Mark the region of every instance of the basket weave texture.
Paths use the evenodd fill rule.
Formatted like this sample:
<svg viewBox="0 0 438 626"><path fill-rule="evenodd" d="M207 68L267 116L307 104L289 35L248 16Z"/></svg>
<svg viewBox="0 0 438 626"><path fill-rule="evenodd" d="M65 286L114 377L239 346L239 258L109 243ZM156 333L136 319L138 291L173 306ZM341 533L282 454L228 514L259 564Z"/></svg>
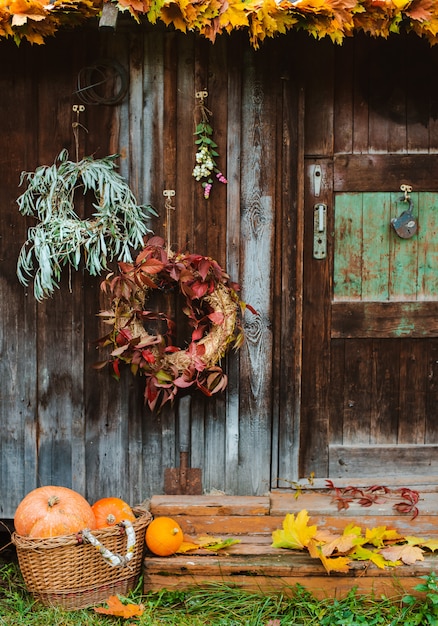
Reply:
<svg viewBox="0 0 438 626"><path fill-rule="evenodd" d="M153 517L148 511L135 508L134 512L137 517L133 524L136 540L132 559L123 567L114 567L107 563L98 550L90 544L80 541L80 533L44 539L26 537L13 532L12 539L16 547L20 569L28 591L39 601L46 606L57 606L67 609L80 609L95 605L107 600L110 595L125 594L135 587L141 572L145 541L145 531ZM122 527L116 526L111 528L93 531L93 535L113 554L126 555L127 540L126 533Z"/></svg>

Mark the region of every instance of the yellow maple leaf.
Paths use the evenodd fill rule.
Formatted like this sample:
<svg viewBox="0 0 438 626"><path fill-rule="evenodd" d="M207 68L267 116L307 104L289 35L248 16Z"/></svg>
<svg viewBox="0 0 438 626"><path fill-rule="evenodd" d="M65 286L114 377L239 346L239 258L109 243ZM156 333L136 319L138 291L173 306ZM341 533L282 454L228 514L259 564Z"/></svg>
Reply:
<svg viewBox="0 0 438 626"><path fill-rule="evenodd" d="M358 546L349 555L352 560L358 560L362 561L365 560L373 562L377 567L381 569L385 569L385 566L394 566L401 565L401 561L389 561L385 559L383 555L378 552L374 550L371 550L362 546Z"/></svg>
<svg viewBox="0 0 438 626"><path fill-rule="evenodd" d="M311 539L308 544L308 548L310 556L314 558L319 558L321 562L328 574L332 571L343 573L348 573L351 560L347 557L343 556L333 557L329 557L325 556L322 552L321 546L313 539Z"/></svg>
<svg viewBox="0 0 438 626"><path fill-rule="evenodd" d="M218 551L231 546L235 544L240 543L240 540L232 538L228 538L224 539L216 537L206 536L202 536L193 541L183 541L183 542L177 552L180 553L189 552L187 551L203 548L212 551Z"/></svg>
<svg viewBox="0 0 438 626"><path fill-rule="evenodd" d="M273 542L272 547L276 548L301 549L308 547L310 541L315 535L317 531L317 525L308 526L309 516L307 511L303 509L296 515L288 513L283 521L283 529L273 531L272 536Z"/></svg>
<svg viewBox="0 0 438 626"><path fill-rule="evenodd" d="M184 15L184 9L181 3L177 2L173 0L166 0L163 4L159 12L160 18L167 26L172 23L176 29L181 31L185 33L187 29L187 26Z"/></svg>
<svg viewBox="0 0 438 626"><path fill-rule="evenodd" d="M433 552L436 552L434 551L438 550L438 539L431 539L427 541L425 541L420 545L423 547L428 549Z"/></svg>
<svg viewBox="0 0 438 626"><path fill-rule="evenodd" d="M247 4L241 0L230 0L226 8L219 16L219 24L228 32L236 28L248 26Z"/></svg>
<svg viewBox="0 0 438 626"><path fill-rule="evenodd" d="M423 545L426 540L423 538L408 535L404 537L404 540L408 545L419 546Z"/></svg>
<svg viewBox="0 0 438 626"><path fill-rule="evenodd" d="M421 538L414 536L406 536L404 539L407 544L411 546L415 546L427 548L429 550L433 552L438 550L438 539L427 539Z"/></svg>
<svg viewBox="0 0 438 626"><path fill-rule="evenodd" d="M185 553L189 551L199 549L200 545L196 543L190 541L186 541L184 540L177 551L177 553Z"/></svg>
<svg viewBox="0 0 438 626"><path fill-rule="evenodd" d="M12 15L12 26L15 27L25 25L29 18L34 21L39 21L43 20L47 17L47 13L40 2L28 0L13 0L9 7L10 12Z"/></svg>
<svg viewBox="0 0 438 626"><path fill-rule="evenodd" d="M378 548L382 547L387 544L385 542L390 542L399 541L404 539L396 530L392 529L388 529L384 526L381 526L370 529L366 529L366 535L365 533L366 542L371 544Z"/></svg>

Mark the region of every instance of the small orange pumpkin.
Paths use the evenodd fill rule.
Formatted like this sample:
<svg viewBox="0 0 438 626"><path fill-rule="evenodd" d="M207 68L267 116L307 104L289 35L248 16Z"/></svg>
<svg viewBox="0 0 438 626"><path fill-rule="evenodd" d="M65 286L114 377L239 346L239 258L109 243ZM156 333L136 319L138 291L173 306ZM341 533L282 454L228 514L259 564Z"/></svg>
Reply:
<svg viewBox="0 0 438 626"><path fill-rule="evenodd" d="M163 516L154 519L147 528L145 537L147 546L152 553L159 556L168 556L174 554L179 548L183 541L183 533L179 524L171 518Z"/></svg>
<svg viewBox="0 0 438 626"><path fill-rule="evenodd" d="M96 527L99 529L111 527L125 520L132 522L134 522L136 518L130 506L126 502L119 498L115 497L107 497L99 500L92 505L92 509L96 519Z"/></svg>
<svg viewBox="0 0 438 626"><path fill-rule="evenodd" d="M17 507L14 518L14 524L17 534L25 536L43 538L60 536L75 533L86 528L91 530L96 528L95 516L90 505L83 496L71 489L59 486L43 486L33 490L26 495Z"/></svg>

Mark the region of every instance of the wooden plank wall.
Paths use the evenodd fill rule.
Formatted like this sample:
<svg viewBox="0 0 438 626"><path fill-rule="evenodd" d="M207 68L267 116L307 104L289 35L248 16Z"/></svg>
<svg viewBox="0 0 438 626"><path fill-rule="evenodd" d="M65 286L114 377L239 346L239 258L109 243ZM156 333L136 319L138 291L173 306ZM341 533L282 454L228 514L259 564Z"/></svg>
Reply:
<svg viewBox="0 0 438 626"><path fill-rule="evenodd" d="M106 495L121 496L134 504L163 491L164 468L177 466L179 445L175 406L153 415L143 406L142 385L126 373L118 385L109 374L91 369L99 355L94 342L104 331L95 315L104 304L99 293L99 280L80 273L65 274L61 290L48 300L37 304L30 289L23 289L16 277L16 258L32 221L19 215L16 204L20 172L53 162L60 149L66 147L75 158L72 105L81 102L75 94L78 71L102 58L117 59L129 73L129 92L118 106L87 106L80 118L79 155L120 153L120 168L140 202L152 203L161 215L152 225L156 233L164 236L163 189L176 190L171 226L171 243L177 249L186 249L215 257L242 286L242 296L258 310L259 316L245 315L246 345L225 362L230 378L228 392L211 400L193 396L191 408L191 466L202 468L204 490L220 489L232 494L265 493L279 473L292 478L296 473L297 453L294 447L296 376L295 353L280 350L295 332L294 245L297 189L295 145L298 131L296 121L298 91L280 46L268 45L263 55L252 52L245 37L222 38L216 45L180 34L126 29L122 23L115 34L92 30L62 34L40 47L0 43L2 61L0 134L3 144L0 180L3 203L0 211L1 261L0 288L1 327L0 395L0 517L11 518L21 497L40 484L62 484L77 489L91 501ZM206 89L220 155L218 163L230 180L227 186L215 184L208 203L192 176L195 90Z"/></svg>

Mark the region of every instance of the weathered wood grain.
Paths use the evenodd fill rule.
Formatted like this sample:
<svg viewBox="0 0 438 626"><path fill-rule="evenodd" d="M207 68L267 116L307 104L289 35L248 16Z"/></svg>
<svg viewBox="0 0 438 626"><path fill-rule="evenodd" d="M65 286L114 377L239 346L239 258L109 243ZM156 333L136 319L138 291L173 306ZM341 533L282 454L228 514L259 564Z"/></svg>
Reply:
<svg viewBox="0 0 438 626"><path fill-rule="evenodd" d="M332 324L331 333L333 338L382 338L400 337L415 338L428 337L433 338L438 336L438 325L437 318L438 302L360 302L352 301L350 302L332 302Z"/></svg>
<svg viewBox="0 0 438 626"><path fill-rule="evenodd" d="M303 295L303 339L302 402L300 444L301 457L300 462L300 476L308 476L313 472L318 476L327 476L327 460L329 400L330 389L329 380L331 310L328 304L331 300L332 260L330 251L326 259L313 259L313 207L316 202L326 202L329 206L331 197L332 167L330 160L317 160L309 159L306 164L305 213ZM315 196L313 174L315 165L320 165L322 182L320 196ZM327 212L327 232L331 233L333 215L331 210ZM328 236L328 250L331 250L330 236Z"/></svg>
<svg viewBox="0 0 438 626"><path fill-rule="evenodd" d="M147 552L144 560L143 581L145 591L168 589L200 588L219 582L262 593L294 593L295 585L299 584L318 597L340 597L355 587L361 593L384 593L392 597L413 590L420 577L434 571L437 563L437 555L426 553L423 560L411 566L380 569L367 563L354 561L346 574L332 573L329 577L318 559L312 559L305 551L280 549L272 547L272 531L281 528L285 515L305 508L310 514L310 522L330 531L341 533L348 524L360 525L363 529L385 526L404 534L433 538L437 536L438 497L436 491L421 493L421 512L415 520L397 513L392 507L392 502L376 504L368 509L353 503L347 510L337 511L337 507L329 493L303 493L299 495L279 491L269 494L269 510L263 514L247 515L251 508L257 508L261 498L253 497L242 498L242 503L231 497L172 497L167 499L154 497L151 502L151 510L156 517L171 512L181 525L186 539L195 541L198 536L233 537L239 542L218 553L200 549L161 558ZM202 513L207 508L204 499L210 504L221 504L224 514L217 510L218 515L210 516ZM202 515L196 515L197 508Z"/></svg>
<svg viewBox="0 0 438 626"><path fill-rule="evenodd" d="M37 369L37 334L35 314L36 304L29 290L19 287L15 275L17 255L27 235L27 229L33 222L20 217L15 200L22 191L18 186L20 171L32 168L36 161L37 137L32 131L33 110L36 97L35 84L31 79L34 65L31 55L15 54L16 49L12 43L3 49L5 68L0 77L1 92L9 95L2 101L2 132L7 141L0 154L3 206L0 212L0 256L1 262L0 285L0 297L2 305L2 321L0 328L1 424L0 450L1 460L0 476L2 481L0 505L1 516L8 517L17 505L17 495L34 488L37 472L37 427L34 417L36 401L35 373ZM16 74L22 71L24 58L27 63L23 81L16 81Z"/></svg>
<svg viewBox="0 0 438 626"><path fill-rule="evenodd" d="M334 156L334 188L336 192L351 191L372 192L377 190L383 192L391 192L399 189L401 184L410 184L414 190L429 191L437 191L438 155L434 154L412 154L408 155L386 154L369 154L339 154Z"/></svg>
<svg viewBox="0 0 438 626"><path fill-rule="evenodd" d="M263 166L266 159L271 160L275 168L276 130L275 116L276 106L276 82L271 82L273 74L272 67L261 57L245 51L244 60L242 111L242 148L244 157L241 164L242 180L241 213L241 273L242 295L257 311L258 315L246 316L244 322L246 340L240 354L240 426L238 480L239 484L247 484L251 493L264 493L270 486L271 411L272 361L265 356L272 353L272 321L274 313L271 296L265 285L272 283L273 227L275 220L276 198L275 179L267 174ZM257 448L257 462L253 457Z"/></svg>
<svg viewBox="0 0 438 626"><path fill-rule="evenodd" d="M383 443L378 445L368 445L330 446L330 475L342 477L348 474L370 476L374 474L373 468L383 463L388 477L396 476L401 474L422 475L429 472L433 475L437 474L438 465L437 446L433 444L424 445L406 444L397 444L387 445Z"/></svg>

